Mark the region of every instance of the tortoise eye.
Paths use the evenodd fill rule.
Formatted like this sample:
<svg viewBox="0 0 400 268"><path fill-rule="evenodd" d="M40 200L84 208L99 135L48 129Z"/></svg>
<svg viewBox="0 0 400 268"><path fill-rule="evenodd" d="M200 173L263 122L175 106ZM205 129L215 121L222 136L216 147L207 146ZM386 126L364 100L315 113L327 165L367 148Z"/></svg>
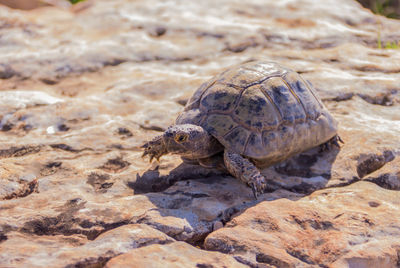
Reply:
<svg viewBox="0 0 400 268"><path fill-rule="evenodd" d="M186 134L178 134L175 136L175 140L178 144L179 143L185 142L188 138L188 135Z"/></svg>

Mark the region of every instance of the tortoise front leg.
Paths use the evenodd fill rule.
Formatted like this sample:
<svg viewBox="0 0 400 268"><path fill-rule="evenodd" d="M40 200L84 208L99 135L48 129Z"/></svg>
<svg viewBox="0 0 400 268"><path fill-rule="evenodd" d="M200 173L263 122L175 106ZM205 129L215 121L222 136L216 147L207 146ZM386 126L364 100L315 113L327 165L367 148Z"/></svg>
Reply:
<svg viewBox="0 0 400 268"><path fill-rule="evenodd" d="M259 194L262 194L266 187L266 181L265 177L261 175L261 174L254 164L247 159L243 157L239 154L225 150L224 155L224 162L227 169L233 176L239 179L243 182L250 186L256 199Z"/></svg>

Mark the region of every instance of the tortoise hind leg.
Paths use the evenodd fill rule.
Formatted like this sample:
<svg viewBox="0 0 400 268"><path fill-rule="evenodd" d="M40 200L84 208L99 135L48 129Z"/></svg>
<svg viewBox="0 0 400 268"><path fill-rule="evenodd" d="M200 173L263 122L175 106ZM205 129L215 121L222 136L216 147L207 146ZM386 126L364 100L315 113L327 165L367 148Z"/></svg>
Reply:
<svg viewBox="0 0 400 268"><path fill-rule="evenodd" d="M261 175L259 171L256 166L247 159L241 156L240 154L226 150L225 149L224 156L224 162L227 169L232 175L240 180L250 186L256 199L258 195L262 193L268 188L275 190L279 187L273 187L269 184L267 188L267 183L265 177Z"/></svg>
<svg viewBox="0 0 400 268"><path fill-rule="evenodd" d="M344 144L344 142L340 137L339 135L335 135L335 136L326 142L320 145L320 152L323 152L331 149L332 147L333 146L337 146L335 147L339 148L341 147L339 143L339 142L343 144Z"/></svg>

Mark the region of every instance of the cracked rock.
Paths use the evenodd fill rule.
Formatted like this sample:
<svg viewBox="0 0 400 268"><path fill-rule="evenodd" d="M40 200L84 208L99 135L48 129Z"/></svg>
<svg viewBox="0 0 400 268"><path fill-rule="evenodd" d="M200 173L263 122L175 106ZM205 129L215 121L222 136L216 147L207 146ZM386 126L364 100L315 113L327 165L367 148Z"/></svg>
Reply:
<svg viewBox="0 0 400 268"><path fill-rule="evenodd" d="M399 264L398 199L400 146L399 49L378 49L378 32L382 42L400 40L400 21L374 15L353 0L302 1L220 0L189 1L125 0L87 0L72 6L65 0L46 0L50 5L24 11L0 5L0 266L13 267L95 267L123 264L136 259L138 264L147 264L146 253L153 254L155 264L172 265L173 258L183 266L211 267L221 266L276 267L345 266L394 267ZM251 189L225 172L183 163L179 156L167 155L150 164L142 157L141 145L170 126L193 93L201 84L228 67L251 59L265 59L278 62L298 72L313 85L327 108L339 123L339 134L345 143L325 151L315 148L260 171L278 190L263 194L255 201ZM19 3L44 2L19 0Z"/></svg>
<svg viewBox="0 0 400 268"><path fill-rule="evenodd" d="M206 249L223 252L233 256L240 256L255 265L264 263L278 267L308 267L312 266L327 267L350 267L356 263L360 263L364 267L396 267L400 250L400 243L398 238L400 234L400 225L397 219L400 215L400 191L388 191L370 182L358 182L346 187L319 190L308 196L292 201L285 199L277 199L273 201L264 201L248 209L240 215L234 218L222 228L208 235L204 244ZM391 214L390 218L385 216L388 210Z"/></svg>

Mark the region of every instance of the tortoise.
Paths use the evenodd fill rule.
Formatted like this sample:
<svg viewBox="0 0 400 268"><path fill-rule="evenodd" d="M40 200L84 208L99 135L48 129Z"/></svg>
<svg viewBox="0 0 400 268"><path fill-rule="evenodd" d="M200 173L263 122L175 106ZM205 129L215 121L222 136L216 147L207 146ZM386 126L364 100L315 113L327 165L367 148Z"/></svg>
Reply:
<svg viewBox="0 0 400 268"><path fill-rule="evenodd" d="M310 83L306 81L297 73L288 68L273 62L255 60L231 67L203 84L197 89L186 105L183 111L177 118L175 124L171 126L161 135L143 145L144 151L143 156L150 155L150 163L153 158L159 159L162 155L169 153L180 154L184 162L195 163L209 168L224 166L228 172L251 187L255 198L268 188L267 181L258 169L273 165L294 155L320 145L328 146L334 144L339 146L338 141L342 141L337 134L337 123L316 94Z"/></svg>

